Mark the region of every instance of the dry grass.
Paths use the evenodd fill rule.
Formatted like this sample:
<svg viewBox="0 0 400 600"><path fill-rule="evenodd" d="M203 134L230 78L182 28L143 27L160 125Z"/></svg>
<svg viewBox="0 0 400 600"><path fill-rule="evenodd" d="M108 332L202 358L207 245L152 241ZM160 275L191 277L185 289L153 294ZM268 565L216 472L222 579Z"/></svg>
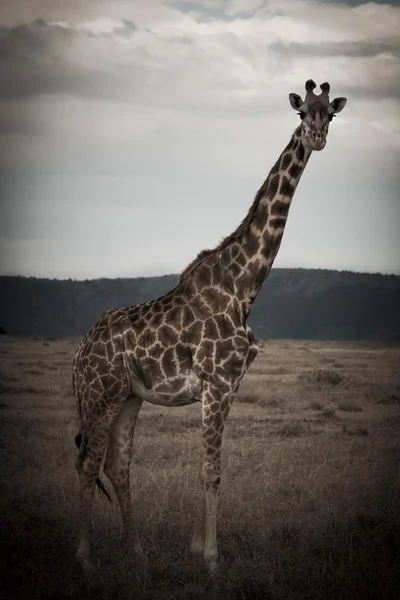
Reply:
<svg viewBox="0 0 400 600"><path fill-rule="evenodd" d="M400 586L397 576L400 545L399 440L400 412L399 346L326 342L266 342L243 383L226 425L219 516L221 572L212 583L198 565L193 563L188 550L191 530L201 437L201 406L177 409L144 406L135 435L132 481L142 539L148 558L147 564L136 564L129 559L116 499L108 480L104 478L114 500L110 506L96 491L93 526L94 551L101 565L97 572L96 585L87 586L74 559L79 514L78 483L74 468L76 453L73 440L78 428L76 410L71 391L71 359L78 340L60 339L18 339L4 336L0 341L1 477L2 481L0 535L7 552L1 564L7 577L1 577L0 597L69 599L94 598L143 599L259 599L400 598Z"/></svg>

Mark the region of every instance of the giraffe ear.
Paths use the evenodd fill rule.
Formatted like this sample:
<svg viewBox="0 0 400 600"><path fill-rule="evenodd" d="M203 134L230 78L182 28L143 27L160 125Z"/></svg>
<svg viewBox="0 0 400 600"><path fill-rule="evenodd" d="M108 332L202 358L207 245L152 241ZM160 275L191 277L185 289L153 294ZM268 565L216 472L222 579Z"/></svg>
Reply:
<svg viewBox="0 0 400 600"><path fill-rule="evenodd" d="M301 107L304 103L302 99L298 94L294 93L290 93L289 96L289 101L291 106L294 110L299 111Z"/></svg>
<svg viewBox="0 0 400 600"><path fill-rule="evenodd" d="M330 102L330 106L331 108L333 113L338 113L342 111L345 106L347 102L347 98L341 97L339 97L334 99Z"/></svg>

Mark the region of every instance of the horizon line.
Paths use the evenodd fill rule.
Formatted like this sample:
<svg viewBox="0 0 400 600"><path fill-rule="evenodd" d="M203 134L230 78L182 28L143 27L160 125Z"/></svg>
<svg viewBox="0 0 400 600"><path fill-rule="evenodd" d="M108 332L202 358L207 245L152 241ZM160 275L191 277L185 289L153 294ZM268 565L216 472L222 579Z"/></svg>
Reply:
<svg viewBox="0 0 400 600"><path fill-rule="evenodd" d="M180 272L171 272L152 275L136 275L114 276L75 277L56 277L21 274L0 273L0 278L4 278L8 277L19 278L60 281L75 281L77 282L92 281L104 279L108 280L131 279L147 279L164 277L179 276ZM270 271L285 270L320 271L328 271L332 272L368 275L394 276L399 278L400 274L400 269L398 272L386 271L363 271L344 268L309 267L273 267Z"/></svg>

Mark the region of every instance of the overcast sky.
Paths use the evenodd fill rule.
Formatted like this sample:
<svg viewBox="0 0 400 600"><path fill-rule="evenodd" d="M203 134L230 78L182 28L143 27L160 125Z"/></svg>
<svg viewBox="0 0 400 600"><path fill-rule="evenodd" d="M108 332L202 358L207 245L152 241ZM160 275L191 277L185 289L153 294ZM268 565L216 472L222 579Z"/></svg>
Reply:
<svg viewBox="0 0 400 600"><path fill-rule="evenodd" d="M0 203L0 273L62 278L129 277L180 272L201 249L214 246L243 220L256 193L299 122L287 99L290 92L303 94L305 79L331 83L331 97L346 96L349 103L331 124L326 150L312 155L294 198L276 267L314 267L400 274L400 4L310 0L201 0L68 0L59 3L52 0L2 0L0 8Z"/></svg>

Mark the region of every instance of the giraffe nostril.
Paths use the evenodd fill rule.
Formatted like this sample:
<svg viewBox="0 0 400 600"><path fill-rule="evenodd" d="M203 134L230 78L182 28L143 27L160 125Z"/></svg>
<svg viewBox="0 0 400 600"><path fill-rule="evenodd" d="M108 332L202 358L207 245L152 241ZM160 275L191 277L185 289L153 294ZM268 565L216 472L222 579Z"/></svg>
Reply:
<svg viewBox="0 0 400 600"><path fill-rule="evenodd" d="M311 137L312 141L321 140L324 138L324 134L322 131L320 132L313 131L311 134Z"/></svg>

